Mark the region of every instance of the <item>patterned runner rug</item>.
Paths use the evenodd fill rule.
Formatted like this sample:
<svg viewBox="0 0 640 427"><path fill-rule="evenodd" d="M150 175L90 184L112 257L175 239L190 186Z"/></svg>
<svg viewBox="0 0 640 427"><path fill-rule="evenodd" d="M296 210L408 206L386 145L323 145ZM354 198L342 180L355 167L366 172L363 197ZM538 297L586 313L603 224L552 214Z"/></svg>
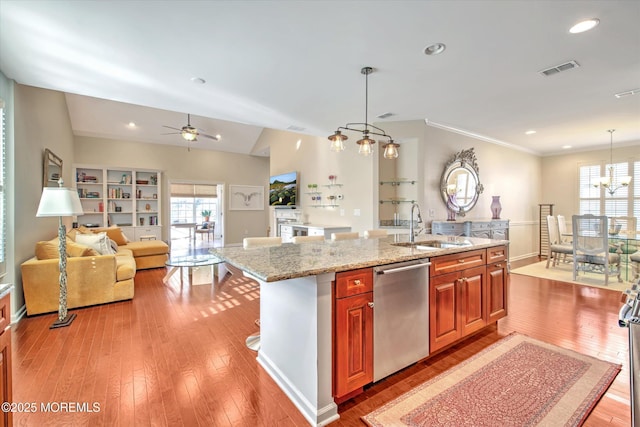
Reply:
<svg viewBox="0 0 640 427"><path fill-rule="evenodd" d="M592 409L608 388L620 370L621 366L538 341L523 335L513 333L467 360L361 418L371 426L578 426L582 424Z"/></svg>

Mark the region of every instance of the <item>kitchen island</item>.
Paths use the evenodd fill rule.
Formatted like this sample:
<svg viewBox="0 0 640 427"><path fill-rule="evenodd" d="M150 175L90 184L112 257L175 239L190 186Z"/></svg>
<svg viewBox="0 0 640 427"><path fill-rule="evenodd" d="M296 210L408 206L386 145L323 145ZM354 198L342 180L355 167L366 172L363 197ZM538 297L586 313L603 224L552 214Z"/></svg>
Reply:
<svg viewBox="0 0 640 427"><path fill-rule="evenodd" d="M398 235L380 239L364 239L316 242L247 249L235 247L212 249L212 253L260 283L260 326L261 342L257 360L289 397L312 425L325 425L339 418L335 400L334 367L335 324L334 320L335 300L334 285L337 275L394 263L438 257L443 259L467 252L477 254L488 248L507 248L508 241L461 237L422 235L416 239L419 245L407 247L409 235ZM507 255L503 249L503 260ZM439 241L441 245L429 242Z"/></svg>

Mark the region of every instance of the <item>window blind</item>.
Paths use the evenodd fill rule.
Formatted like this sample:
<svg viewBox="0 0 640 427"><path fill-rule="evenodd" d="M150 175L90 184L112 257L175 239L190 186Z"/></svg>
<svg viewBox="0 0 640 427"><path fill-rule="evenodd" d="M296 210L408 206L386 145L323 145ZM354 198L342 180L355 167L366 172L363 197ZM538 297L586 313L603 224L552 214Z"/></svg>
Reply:
<svg viewBox="0 0 640 427"><path fill-rule="evenodd" d="M170 186L170 193L171 197L217 197L217 185L195 184L173 183Z"/></svg>

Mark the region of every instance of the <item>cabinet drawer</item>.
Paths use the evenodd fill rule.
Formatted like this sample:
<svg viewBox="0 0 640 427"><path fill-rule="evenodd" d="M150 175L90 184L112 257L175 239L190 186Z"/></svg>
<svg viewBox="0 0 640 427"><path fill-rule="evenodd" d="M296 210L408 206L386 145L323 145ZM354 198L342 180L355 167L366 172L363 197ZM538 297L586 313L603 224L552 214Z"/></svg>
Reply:
<svg viewBox="0 0 640 427"><path fill-rule="evenodd" d="M6 294L0 301L0 334L10 325L11 318L10 307L10 293Z"/></svg>
<svg viewBox="0 0 640 427"><path fill-rule="evenodd" d="M373 268L364 268L366 269L361 269L337 273L336 276L336 298L342 298L367 292L373 291Z"/></svg>
<svg viewBox="0 0 640 427"><path fill-rule="evenodd" d="M433 276L456 271L460 271L472 267L481 266L486 264L486 250L482 249L458 254L447 255L431 258L430 275Z"/></svg>
<svg viewBox="0 0 640 427"><path fill-rule="evenodd" d="M432 224L432 234L453 235L462 235L464 232L464 223L455 223L437 222L433 221Z"/></svg>
<svg viewBox="0 0 640 427"><path fill-rule="evenodd" d="M492 227L492 223L490 222L472 222L471 229L473 231L490 230Z"/></svg>
<svg viewBox="0 0 640 427"><path fill-rule="evenodd" d="M507 257L507 246L497 246L493 247L487 248L487 264L492 264L492 263L505 260Z"/></svg>

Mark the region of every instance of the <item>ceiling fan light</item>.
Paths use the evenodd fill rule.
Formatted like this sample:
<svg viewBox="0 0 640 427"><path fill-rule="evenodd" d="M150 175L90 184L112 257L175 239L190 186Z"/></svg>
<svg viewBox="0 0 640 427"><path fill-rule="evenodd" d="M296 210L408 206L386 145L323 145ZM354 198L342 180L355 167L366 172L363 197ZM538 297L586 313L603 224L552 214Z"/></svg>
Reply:
<svg viewBox="0 0 640 427"><path fill-rule="evenodd" d="M384 146L384 158L389 159L394 159L398 158L399 153L398 152L399 144L394 143L392 139L390 142L385 145Z"/></svg>
<svg viewBox="0 0 640 427"><path fill-rule="evenodd" d="M620 182L622 186L628 186L630 183L632 179L632 177L630 176L625 176L620 178Z"/></svg>
<svg viewBox="0 0 640 427"><path fill-rule="evenodd" d="M195 141L197 136L197 133L192 129L183 129L181 133L182 138L188 141Z"/></svg>

